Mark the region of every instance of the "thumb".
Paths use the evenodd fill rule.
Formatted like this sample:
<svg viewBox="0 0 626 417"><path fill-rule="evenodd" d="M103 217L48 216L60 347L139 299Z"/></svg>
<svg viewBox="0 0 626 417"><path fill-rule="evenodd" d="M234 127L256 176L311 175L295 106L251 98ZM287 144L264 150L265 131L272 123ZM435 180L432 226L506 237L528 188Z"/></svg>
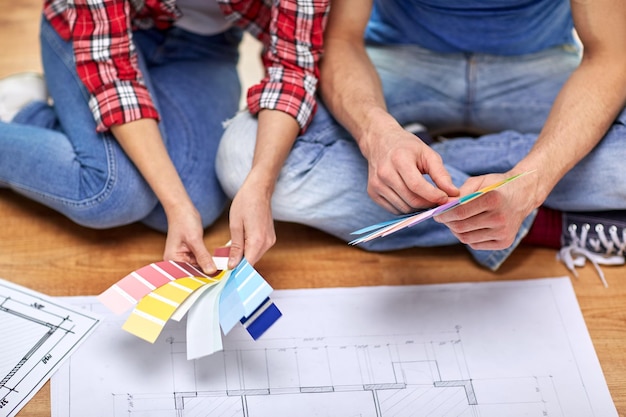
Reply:
<svg viewBox="0 0 626 417"><path fill-rule="evenodd" d="M212 257L204 245L205 244L201 244L196 247L192 248L196 261L204 273L209 275L213 274L218 271Z"/></svg>
<svg viewBox="0 0 626 417"><path fill-rule="evenodd" d="M242 228L235 227L231 225L231 237L229 257L228 264L228 269L234 269L241 261L244 255L244 232Z"/></svg>
<svg viewBox="0 0 626 417"><path fill-rule="evenodd" d="M242 245L238 244L237 245L234 241L232 242L230 251L228 263L228 269L234 269L241 261L243 257L243 249Z"/></svg>
<svg viewBox="0 0 626 417"><path fill-rule="evenodd" d="M446 193L450 197L454 197L459 195L460 191L453 183L450 175L443 165L441 165L436 168L428 172L431 178L438 188Z"/></svg>

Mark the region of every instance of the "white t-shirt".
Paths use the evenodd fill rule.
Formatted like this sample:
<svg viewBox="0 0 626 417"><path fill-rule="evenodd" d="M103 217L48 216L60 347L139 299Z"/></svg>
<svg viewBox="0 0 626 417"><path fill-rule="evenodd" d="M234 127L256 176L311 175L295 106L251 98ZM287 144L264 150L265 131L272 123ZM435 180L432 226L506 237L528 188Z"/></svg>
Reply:
<svg viewBox="0 0 626 417"><path fill-rule="evenodd" d="M183 15L176 21L176 26L191 32L202 35L212 35L223 32L233 25L226 20L216 0L178 0L177 4Z"/></svg>

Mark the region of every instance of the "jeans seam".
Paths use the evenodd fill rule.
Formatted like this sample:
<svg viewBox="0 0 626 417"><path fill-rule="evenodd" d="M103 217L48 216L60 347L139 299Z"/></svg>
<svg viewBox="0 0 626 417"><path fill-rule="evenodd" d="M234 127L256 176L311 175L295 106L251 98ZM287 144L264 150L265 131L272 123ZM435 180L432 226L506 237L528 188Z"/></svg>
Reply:
<svg viewBox="0 0 626 417"><path fill-rule="evenodd" d="M100 191L88 198L79 200L73 200L65 198L61 198L50 194L43 193L30 187L14 182L13 186L25 191L33 195L39 196L41 200L46 200L60 203L68 207L83 208L89 208L98 204L109 197L116 181L115 169L116 165L114 155L114 153L108 140L103 138L105 141L105 150L107 157L107 163L108 171L107 178L104 182L105 184Z"/></svg>

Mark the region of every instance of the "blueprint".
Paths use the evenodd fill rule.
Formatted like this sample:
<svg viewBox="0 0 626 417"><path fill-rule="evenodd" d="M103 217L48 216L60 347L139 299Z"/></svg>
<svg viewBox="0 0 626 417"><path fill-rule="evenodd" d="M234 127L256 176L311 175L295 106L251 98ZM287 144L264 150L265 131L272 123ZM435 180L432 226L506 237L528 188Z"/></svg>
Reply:
<svg viewBox="0 0 626 417"><path fill-rule="evenodd" d="M98 318L87 314L77 308L73 308L52 298L0 279L0 417L14 416L51 376L55 371L96 327L99 322Z"/></svg>
<svg viewBox="0 0 626 417"><path fill-rule="evenodd" d="M81 417L85 416L128 417L314 417L618 417L578 305L569 277L500 282L411 286L288 290L274 290L273 299L284 315L256 342L239 325L224 337L224 350L198 360L186 360L185 323L170 322L153 345L120 330L125 317L110 314L92 297L66 299L83 308L107 316L97 330L53 377L51 389L52 417Z"/></svg>

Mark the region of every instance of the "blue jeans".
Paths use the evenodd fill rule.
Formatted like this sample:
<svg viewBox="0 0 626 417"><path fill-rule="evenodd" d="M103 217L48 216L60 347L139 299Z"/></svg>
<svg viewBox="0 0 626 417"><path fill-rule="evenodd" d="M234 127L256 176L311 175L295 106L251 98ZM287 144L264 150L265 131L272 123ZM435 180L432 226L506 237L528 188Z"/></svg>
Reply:
<svg viewBox="0 0 626 417"><path fill-rule="evenodd" d="M509 170L528 153L544 123L555 97L569 75L579 63L579 53L572 48L555 48L534 54L516 57L457 54L437 54L415 46L372 46L367 49L380 75L389 112L403 125L418 121L432 131L448 129L482 132L479 138L462 137L435 143L431 146L440 154L455 184L459 187L470 176ZM321 103L307 132L298 138L280 174L272 202L273 215L278 220L307 224L348 241L354 238L350 233L365 226L388 220L393 216L370 199L367 193L367 163L354 140L332 117ZM624 145L626 116L624 112L598 147L560 182L546 201L545 205L562 210L626 209L626 183L622 180L626 149ZM227 194L234 196L250 168L255 142L256 120L246 113L242 113L230 122L218 151L218 176ZM398 233L360 245L367 250L384 251L413 247L453 245L459 242L445 225L430 220ZM533 212L524 222L512 246L504 250L478 251L467 247L477 262L493 270L497 269L527 233L537 213Z"/></svg>
<svg viewBox="0 0 626 417"><path fill-rule="evenodd" d="M110 228L139 221L157 230L167 231L167 221L164 211L153 192L110 133L97 133L94 120L88 105L88 92L78 77L73 61L72 44L61 39L44 18L40 33L43 66L46 82L54 104L32 103L19 112L11 123L0 123L0 186L8 187L63 214L77 223L92 228ZM223 132L223 122L234 115L238 108L241 88L236 69L241 32L235 29L210 37L193 34L176 28L165 31L151 30L134 32L134 39L145 80L161 116L160 130L170 156L191 198L201 215L204 227L210 224L222 213L227 201L215 174L215 157L218 144Z"/></svg>

